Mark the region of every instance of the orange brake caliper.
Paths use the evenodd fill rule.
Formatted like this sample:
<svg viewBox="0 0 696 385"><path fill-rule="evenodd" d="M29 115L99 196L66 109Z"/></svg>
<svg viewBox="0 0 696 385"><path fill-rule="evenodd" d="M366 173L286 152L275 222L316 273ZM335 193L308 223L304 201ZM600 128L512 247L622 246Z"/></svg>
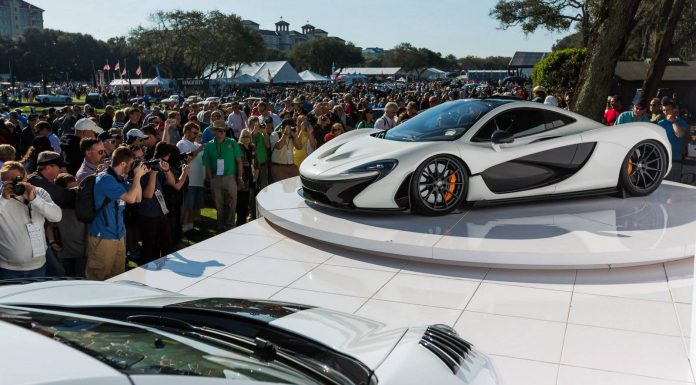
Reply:
<svg viewBox="0 0 696 385"><path fill-rule="evenodd" d="M629 160L627 168L628 174L629 175L631 175L633 171L633 163Z"/></svg>
<svg viewBox="0 0 696 385"><path fill-rule="evenodd" d="M452 194L455 190L456 186L455 184L457 180L456 174L453 174L448 178L449 184L447 188L448 192L447 193L446 192L444 197L445 201L448 201L454 197L454 195Z"/></svg>

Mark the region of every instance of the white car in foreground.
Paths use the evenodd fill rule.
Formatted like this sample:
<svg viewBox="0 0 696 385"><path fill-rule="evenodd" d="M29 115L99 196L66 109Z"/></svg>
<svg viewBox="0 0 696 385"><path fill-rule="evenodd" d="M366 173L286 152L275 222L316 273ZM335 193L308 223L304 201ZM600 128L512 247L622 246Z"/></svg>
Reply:
<svg viewBox="0 0 696 385"><path fill-rule="evenodd" d="M136 385L183 384L314 384L355 385L462 384L491 385L500 383L489 359L456 334L454 330L444 325L411 328L389 329L380 323L348 314L297 304L239 299L190 297L124 281L113 283L82 281L37 279L31 280L0 281L0 361L2 365L2 382L7 384Z"/></svg>
<svg viewBox="0 0 696 385"><path fill-rule="evenodd" d="M657 189L670 167L671 147L663 128L651 123L637 123L608 127L577 114L547 105L499 98L459 100L445 103L429 109L387 131L365 129L351 131L331 140L310 154L299 167L304 198L318 203L346 209L381 210L409 209L423 215L441 215L449 213L468 203L522 200L569 196L606 194L620 192L630 196L644 196Z"/></svg>

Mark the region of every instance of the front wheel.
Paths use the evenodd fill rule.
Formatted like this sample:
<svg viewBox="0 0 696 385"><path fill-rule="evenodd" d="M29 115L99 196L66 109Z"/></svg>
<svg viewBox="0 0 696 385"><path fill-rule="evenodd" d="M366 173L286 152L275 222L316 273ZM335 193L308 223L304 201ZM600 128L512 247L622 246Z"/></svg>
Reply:
<svg viewBox="0 0 696 385"><path fill-rule="evenodd" d="M466 197L468 182L468 176L464 165L461 160L449 155L438 155L428 159L418 167L411 178L410 191L411 208L415 212L423 215L434 216L447 214L453 211L463 203Z"/></svg>
<svg viewBox="0 0 696 385"><path fill-rule="evenodd" d="M666 153L660 144L651 140L647 140L639 143L631 149L624 159L620 173L620 185L630 196L644 196L650 194L659 187L667 169L667 163L668 161Z"/></svg>

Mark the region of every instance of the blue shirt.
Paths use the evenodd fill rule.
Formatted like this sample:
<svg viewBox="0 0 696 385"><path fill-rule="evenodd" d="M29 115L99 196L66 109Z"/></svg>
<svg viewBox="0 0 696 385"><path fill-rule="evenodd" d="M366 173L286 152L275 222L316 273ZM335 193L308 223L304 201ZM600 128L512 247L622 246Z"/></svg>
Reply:
<svg viewBox="0 0 696 385"><path fill-rule="evenodd" d="M216 134L211 128L213 124L211 124L203 130L203 131L200 142L202 144L204 144L214 139Z"/></svg>
<svg viewBox="0 0 696 385"><path fill-rule="evenodd" d="M614 124L615 125L630 123L635 122L648 122L650 121L648 117L644 115L642 116L637 120L635 118L632 111L625 111L619 115Z"/></svg>
<svg viewBox="0 0 696 385"><path fill-rule="evenodd" d="M99 210L103 203L105 198L110 200L108 204L99 212L95 218L89 225L89 234L98 238L114 240L120 239L125 236L125 227L123 221L123 214L125 207L125 202L119 199L121 195L127 192L128 183L119 176L117 180L110 172L104 172L97 175L94 188L94 200L96 209ZM118 206L118 214L114 207L116 203Z"/></svg>
<svg viewBox="0 0 696 385"><path fill-rule="evenodd" d="M684 137L677 137L674 131L673 124L666 119L661 119L657 124L664 128L666 132L667 136L672 148L672 161L682 161L682 149ZM684 120L677 116L674 123L676 123L685 130L687 130L687 124Z"/></svg>

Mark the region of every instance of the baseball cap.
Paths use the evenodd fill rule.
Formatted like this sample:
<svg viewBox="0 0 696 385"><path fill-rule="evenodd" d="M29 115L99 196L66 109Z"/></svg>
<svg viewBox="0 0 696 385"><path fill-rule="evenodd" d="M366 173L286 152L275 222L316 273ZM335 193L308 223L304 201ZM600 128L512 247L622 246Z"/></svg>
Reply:
<svg viewBox="0 0 696 385"><path fill-rule="evenodd" d="M37 161L37 165L47 165L54 164L63 167L68 166L58 153L51 151L44 151L38 154Z"/></svg>
<svg viewBox="0 0 696 385"><path fill-rule="evenodd" d="M96 124L96 123L91 120L87 118L83 118L79 120L78 120L75 125L75 131L85 131L90 130L94 132L98 135L99 135L105 131Z"/></svg>
<svg viewBox="0 0 696 385"><path fill-rule="evenodd" d="M137 129L131 129L127 132L126 136L128 139L132 138L136 138L147 139L148 137L148 135L144 134L141 130L136 128Z"/></svg>
<svg viewBox="0 0 696 385"><path fill-rule="evenodd" d="M121 137L121 133L119 129L111 129L107 131L105 131L99 135L98 134L98 138L102 141L103 141L114 138L119 138Z"/></svg>

